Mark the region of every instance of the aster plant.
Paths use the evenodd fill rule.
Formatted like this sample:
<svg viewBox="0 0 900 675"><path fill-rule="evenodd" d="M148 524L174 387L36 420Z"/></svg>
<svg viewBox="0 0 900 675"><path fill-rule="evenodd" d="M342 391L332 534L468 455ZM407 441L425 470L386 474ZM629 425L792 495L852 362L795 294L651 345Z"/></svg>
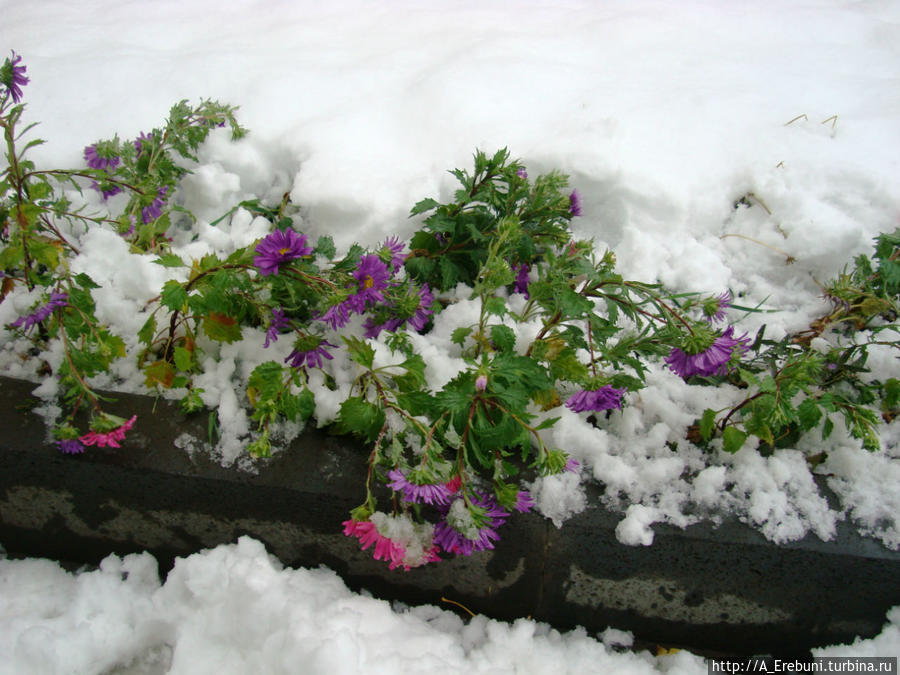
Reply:
<svg viewBox="0 0 900 675"><path fill-rule="evenodd" d="M361 438L368 470L361 503L343 524L343 533L391 568L408 570L458 555L477 555L500 544L508 518L534 509L533 480L580 467L564 448L551 447L549 431L563 415L601 427L637 397L652 361L692 386L734 385L747 394L738 405L705 411L686 437L711 451L736 451L754 438L759 447L777 447L817 428L827 437L837 414L864 447L877 447L876 422L897 415L900 381L865 377L868 346L897 345L900 231L878 238L873 259L863 256L822 290L832 308L805 331L776 341L740 333L741 308L729 291L707 296L670 292L658 284L624 279L617 271L615 255L573 235L571 221L592 215L581 195L558 171L534 177L504 149L490 155L476 151L472 170L454 169L459 186L449 203L424 198L410 210L415 231L408 241L396 235L368 248L356 244L340 255L328 235L315 238L288 194L275 203L253 198L236 204L210 226L247 214L270 222L265 236L226 255L193 256L168 245L177 229L192 227L192 216L177 204L180 181L189 172L201 143L217 127L230 126L233 139L244 135L230 106L211 101L174 105L165 124L125 141L116 136L84 147L84 168L39 171L25 155L39 140L20 145L26 65L15 52L0 66L0 125L5 139L7 166L0 175L0 301L13 295L17 312L4 329L25 363L33 352L58 356L35 367L55 378L63 411L51 431L59 451L67 455L116 451L139 420L107 414L94 383L111 381L119 359L134 359L148 391L180 398L185 414L207 410L199 376L234 343L253 343L262 358L233 380L255 425L246 440L249 455L265 459L287 440L286 431L315 420L322 388L342 396L331 429ZM95 280L68 265L84 234L94 227L114 232L164 270L166 281L146 306L146 317L136 336L116 336L96 318ZM418 345L447 312L456 371L435 385ZM831 350L811 347L829 338Z"/></svg>

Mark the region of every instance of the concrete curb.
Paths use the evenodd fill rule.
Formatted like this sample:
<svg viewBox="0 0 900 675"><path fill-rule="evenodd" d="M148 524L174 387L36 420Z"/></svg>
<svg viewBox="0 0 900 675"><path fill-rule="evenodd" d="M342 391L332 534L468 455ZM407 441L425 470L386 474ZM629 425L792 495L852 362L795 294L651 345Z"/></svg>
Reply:
<svg viewBox="0 0 900 675"><path fill-rule="evenodd" d="M351 588L411 604L442 604L444 597L502 621L529 616L563 630L581 626L594 633L610 626L631 631L642 641L690 647L702 653L751 654L803 654L811 647L852 641L855 636L871 637L881 630L887 610L900 603L900 555L842 526L836 541L823 542L813 537L778 547L740 522L695 525L685 530L659 525L651 547L629 547L618 543L613 532L620 517L601 508L590 508L557 528L541 516L526 514L508 519L498 549L405 572L390 570L341 533L341 523L362 500L368 450L350 439L311 429L254 473L220 466L201 451L191 454L174 443L184 432L205 439L206 417L185 418L174 404L149 397L117 394L107 411L139 418L122 449L91 448L82 456L64 456L50 443L42 420L33 411L32 383L0 377L0 540L10 556L44 557L95 565L107 555L150 550L167 572L175 559L248 535L263 542L269 551L290 567L326 565L340 574Z"/></svg>

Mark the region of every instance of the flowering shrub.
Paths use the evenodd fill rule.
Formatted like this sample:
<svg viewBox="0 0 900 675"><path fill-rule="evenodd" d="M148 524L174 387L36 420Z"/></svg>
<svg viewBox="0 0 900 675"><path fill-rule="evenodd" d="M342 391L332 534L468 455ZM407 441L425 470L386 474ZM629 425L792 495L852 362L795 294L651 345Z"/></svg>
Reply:
<svg viewBox="0 0 900 675"><path fill-rule="evenodd" d="M32 297L31 309L6 327L32 343L36 354L59 348L64 356L51 375L58 379L66 417L52 429L62 452L79 453L87 446L117 447L136 422L106 414L90 382L121 358L136 358L148 390L182 390L185 413L203 411L202 389L194 384L212 345L242 341L246 328L265 331L264 350L279 341L291 341L287 358L262 362L246 378L246 399L256 427L247 451L260 458L271 454L273 424L310 420L317 409L311 374L334 390L327 366L341 350L357 369L337 416L336 429L363 438L370 446L364 499L344 524L344 532L391 566L406 569L495 547L506 519L535 505L521 480L576 469L564 449L547 447L542 432L557 423L552 412L563 405L600 425L643 386L648 361L663 359L673 373L692 382L729 382L747 389L747 398L731 410L708 410L688 434L695 443L737 451L751 435L769 448L817 427L830 434L832 412L843 415L852 434L869 447L877 445L875 403L885 416L894 414L900 389L895 379L863 384L867 344L889 341L896 332L899 234L880 237L874 264L865 256L825 289L835 308L804 333L776 342L740 335L725 322L732 309L730 293L706 297L670 293L657 284L627 280L617 273L615 256L573 236L568 224L585 212L581 195L556 171L530 180L526 168L506 151L474 154L474 171L453 170L460 186L449 204L425 198L410 211L422 224L407 243L395 236L370 249L355 245L340 257L330 237L310 238L295 229L287 198L275 207L252 200L241 205L272 222L271 233L225 257L186 258L173 251L166 237L192 217L173 200L200 144L214 127L230 125L233 139L244 135L231 107L207 100L193 108L183 101L172 107L166 125L130 141L100 140L84 148L85 169L40 171L24 156L39 140L20 146L25 66L14 52L0 70L0 123L5 137L7 166L0 177L2 298L15 291ZM92 292L99 287L87 274L73 274L68 262L86 230L108 228L176 274L162 286L138 335L139 351L127 354L124 340L97 321ZM428 385L425 358L415 350L415 334L430 332L436 317L454 302L459 285L469 288L478 319L451 332L464 366L436 391ZM98 190L109 212L91 215L73 206L62 188ZM810 345L835 327L849 341L824 354ZM376 340L391 351L391 361L376 357ZM86 431L80 412L90 412Z"/></svg>

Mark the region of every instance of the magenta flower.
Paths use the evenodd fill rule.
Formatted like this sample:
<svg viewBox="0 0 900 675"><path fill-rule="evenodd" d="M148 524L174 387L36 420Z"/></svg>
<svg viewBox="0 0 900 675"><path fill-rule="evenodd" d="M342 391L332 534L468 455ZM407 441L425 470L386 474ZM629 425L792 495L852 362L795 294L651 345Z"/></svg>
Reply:
<svg viewBox="0 0 900 675"><path fill-rule="evenodd" d="M142 209L141 214L143 223L147 224L161 217L162 213L162 209L165 204L165 197L169 189L166 185L162 187L158 188L157 196L150 205L147 206Z"/></svg>
<svg viewBox="0 0 900 675"><path fill-rule="evenodd" d="M287 230L276 230L263 239L256 247L257 256L254 257L253 263L258 269L262 276L267 276L271 274L277 274L281 265L290 261L312 254L313 249L306 245L306 235L298 233L288 228Z"/></svg>
<svg viewBox="0 0 900 675"><path fill-rule="evenodd" d="M445 484L419 484L410 482L404 472L395 469L388 472L388 477L392 480L387 484L393 491L402 492L404 501L415 503L425 503L435 505L443 505L448 504L451 494Z"/></svg>
<svg viewBox="0 0 900 675"><path fill-rule="evenodd" d="M351 309L360 314L364 312L368 303L384 303L385 299L381 291L386 287L391 274L387 266L377 255L366 255L361 258L356 270L352 274L357 283L357 291L346 300Z"/></svg>
<svg viewBox="0 0 900 675"><path fill-rule="evenodd" d="M11 51L11 59L7 58L0 70L0 84L4 84L16 104L22 99L22 92L21 87L28 84L30 80L25 75L27 67L23 65L18 65L22 58L21 56L17 56L15 52Z"/></svg>
<svg viewBox="0 0 900 675"><path fill-rule="evenodd" d="M404 559L406 555L406 551L404 547L379 533L374 523L370 521L357 521L352 519L343 522L344 528L343 535L356 537L360 542L363 551L374 545L373 557L377 560L389 561L389 569L394 569L400 565L409 571L409 566L404 564Z"/></svg>
<svg viewBox="0 0 900 675"><path fill-rule="evenodd" d="M80 442L87 446L95 445L99 447L104 447L108 446L117 448L121 447L120 443L125 437L125 433L132 428L136 419L136 414L127 421L118 427L108 432L101 432L91 431L79 438Z"/></svg>
<svg viewBox="0 0 900 675"><path fill-rule="evenodd" d="M58 449L65 454L79 454L84 452L84 447L80 440L76 438L77 439L65 439L56 441Z"/></svg>
<svg viewBox="0 0 900 675"><path fill-rule="evenodd" d="M568 399L565 405L575 412L587 412L589 411L598 412L614 408L622 409L622 397L626 391L625 389L617 389L609 385L605 385L595 390L581 390Z"/></svg>
<svg viewBox="0 0 900 675"><path fill-rule="evenodd" d="M564 470L565 471L573 473L577 473L581 467L580 462L570 457L567 460Z"/></svg>
<svg viewBox="0 0 900 675"><path fill-rule="evenodd" d="M22 317L11 323L11 326L17 328L22 327L23 331L27 331L32 327L48 318L52 314L54 310L67 306L67 301L68 297L66 293L58 292L51 292L50 300L44 305L40 307L30 314L26 316Z"/></svg>
<svg viewBox="0 0 900 675"><path fill-rule="evenodd" d="M715 298L711 298L703 304L703 313L707 321L711 323L724 320L726 316L725 312L731 305L733 299L730 291L726 291Z"/></svg>
<svg viewBox="0 0 900 675"><path fill-rule="evenodd" d="M685 379L694 375L707 376L727 374L727 364L735 353L742 353L746 351L749 340L746 334L738 338L733 337L734 330L733 326L729 326L722 334L713 341L711 345L704 350L697 353L688 353L679 348L673 348L665 361L674 372Z"/></svg>
<svg viewBox="0 0 900 675"><path fill-rule="evenodd" d="M582 209L580 196L577 189L573 189L569 197L570 203L569 209L569 213L573 216L582 216Z"/></svg>
<svg viewBox="0 0 900 675"><path fill-rule="evenodd" d="M290 321L285 315L284 310L275 307L272 311L272 317L269 328L267 330L264 344L264 348L268 348L272 342L277 341L279 333L289 326Z"/></svg>
<svg viewBox="0 0 900 675"><path fill-rule="evenodd" d="M110 156L98 148L97 144L84 147L84 158L89 167L95 169L109 172L115 169L120 162L120 158L114 155Z"/></svg>
<svg viewBox="0 0 900 675"><path fill-rule="evenodd" d="M304 350L295 349L285 358L285 362L297 369L304 367L322 368L324 363L323 359L332 360L333 356L327 351L327 347L337 347L325 340L321 340L317 346L312 349Z"/></svg>

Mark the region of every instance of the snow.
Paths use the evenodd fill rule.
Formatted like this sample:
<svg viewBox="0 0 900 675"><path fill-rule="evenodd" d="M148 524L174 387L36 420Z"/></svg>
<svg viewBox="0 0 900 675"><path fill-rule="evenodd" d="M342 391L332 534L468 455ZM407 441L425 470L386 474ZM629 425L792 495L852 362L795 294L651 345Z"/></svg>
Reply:
<svg viewBox="0 0 900 675"><path fill-rule="evenodd" d="M466 621L447 609L431 606L407 607L351 592L331 569L286 569L255 540L244 536L235 542L179 559L163 584L158 580L156 560L148 553L106 557L98 569L71 574L48 560L0 560L0 673L5 675L78 673L227 675L251 673L405 674L586 673L704 675L708 668L702 658L686 651L657 656L631 649L633 637L612 627L593 637L580 628L563 634L547 625L523 618L509 624L478 615ZM817 655L895 656L900 648L900 610L893 609L880 636L815 651Z"/></svg>
<svg viewBox="0 0 900 675"><path fill-rule="evenodd" d="M4 42L27 64L26 117L48 143L30 151L38 166L81 166L83 146L116 133L127 139L160 124L174 101L207 97L241 106L237 117L252 133L237 144L214 132L176 198L199 218L195 231L176 235L175 246L186 257L228 253L266 234L267 222L244 211L210 226L242 198L276 202L287 192L300 209L295 222L312 238L332 234L340 251L355 241L374 246L390 235L409 236L419 224L407 212L422 197L448 198L454 186L448 168L469 167L472 151L509 147L534 176L554 168L567 172L582 195L584 216L573 222L576 233L614 250L622 275L687 291L732 292L741 304L775 311L728 317L752 336L763 322L773 339L804 327L827 307L816 285L871 248L873 237L900 225L900 3L895 0L720 3L704 0L627 2L459 0L449 3L280 0L119 2L45 0L39 3L3 3ZM685 656L655 660L611 653L588 636L555 634L524 620L512 626L480 619L467 626L433 608L393 613L377 601L349 594L326 570L278 570L252 542L193 556L159 589L143 556L109 561L105 569L73 577L45 562L3 562L3 653L38 672L63 664L97 673L115 663L172 659L173 672L241 672L240 663L263 662L275 673L306 661L337 672L421 671L459 665L477 672L514 657L525 673L548 660L577 672L608 661L616 672L693 672L698 662ZM539 509L557 525L589 505L579 481L593 478L607 487L603 502L623 515L616 533L624 544L652 545L654 522L680 525L733 512L777 543L813 534L827 540L844 519L892 549L900 548L900 422L881 426L882 451L867 454L839 423L826 444L815 436L765 459L750 446L733 456L703 453L684 441L684 429L705 409L739 402L739 390L689 386L661 365L652 367L645 390L627 395L625 409L594 427L567 409L545 439L581 462L581 472L548 478L533 486ZM99 315L128 341L146 318L147 303L174 272L128 252L119 238L98 229L81 237L73 266L105 286L95 292ZM239 464L251 425L241 402L240 378L289 345L262 350L263 333L247 329L244 343L223 346L198 378L206 404L223 412L219 460ZM432 335L412 338L427 363L428 385L437 390L463 367L450 333L478 313L462 287L455 307L439 316ZM338 388L331 392L313 375L319 422L333 420L354 376L351 362L340 357L327 364ZM841 500L836 507L824 502L801 453L827 449L829 458L818 470ZM0 370L16 376L30 376L8 334L0 330ZM142 375L123 361L107 382L124 390L141 390ZM0 325L14 320L33 298L19 291L0 305ZM876 372L900 375L895 354L886 349L870 356ZM259 588L267 599L242 616L224 590L231 587L250 603ZM387 649L381 623L409 636L407 653ZM213 568L230 582L217 587L201 571ZM119 632L123 623L141 628L129 638ZM892 614L895 655L898 614Z"/></svg>

